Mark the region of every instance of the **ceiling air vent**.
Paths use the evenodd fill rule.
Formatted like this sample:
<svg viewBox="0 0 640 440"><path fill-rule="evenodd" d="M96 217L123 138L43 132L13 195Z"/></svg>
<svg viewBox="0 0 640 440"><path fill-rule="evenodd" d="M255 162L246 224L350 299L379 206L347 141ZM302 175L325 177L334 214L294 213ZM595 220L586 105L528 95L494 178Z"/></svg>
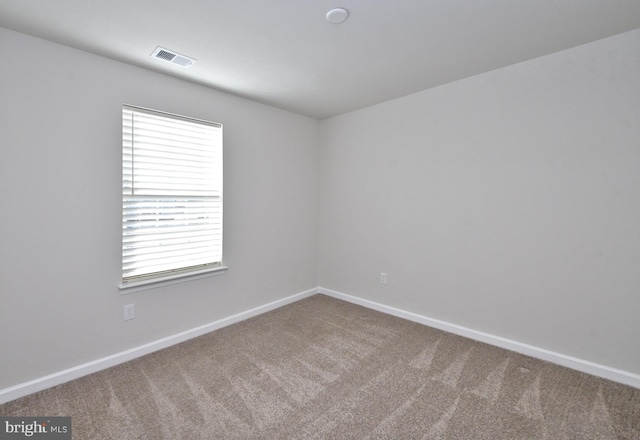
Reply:
<svg viewBox="0 0 640 440"><path fill-rule="evenodd" d="M190 66L197 61L195 59L191 58L161 47L157 47L151 55L151 57L166 61L180 66L185 68Z"/></svg>

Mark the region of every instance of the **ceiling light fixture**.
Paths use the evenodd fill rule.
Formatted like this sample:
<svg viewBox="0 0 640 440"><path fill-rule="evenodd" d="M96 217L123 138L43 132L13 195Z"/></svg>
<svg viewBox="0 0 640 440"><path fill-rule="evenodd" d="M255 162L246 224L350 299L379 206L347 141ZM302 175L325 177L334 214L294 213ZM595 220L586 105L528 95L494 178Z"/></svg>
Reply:
<svg viewBox="0 0 640 440"><path fill-rule="evenodd" d="M340 24L347 20L349 14L347 10L342 8L336 8L329 11L326 15L326 19L329 23L336 24Z"/></svg>

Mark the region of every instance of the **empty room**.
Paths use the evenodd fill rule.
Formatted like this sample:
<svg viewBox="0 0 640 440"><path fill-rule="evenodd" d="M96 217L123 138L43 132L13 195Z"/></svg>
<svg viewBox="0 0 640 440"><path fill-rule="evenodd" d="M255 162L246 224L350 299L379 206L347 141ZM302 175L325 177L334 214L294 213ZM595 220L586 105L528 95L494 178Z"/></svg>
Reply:
<svg viewBox="0 0 640 440"><path fill-rule="evenodd" d="M0 183L4 189L0 234L0 438L162 439L640 439L640 3L636 0L437 0L173 1L0 0Z"/></svg>

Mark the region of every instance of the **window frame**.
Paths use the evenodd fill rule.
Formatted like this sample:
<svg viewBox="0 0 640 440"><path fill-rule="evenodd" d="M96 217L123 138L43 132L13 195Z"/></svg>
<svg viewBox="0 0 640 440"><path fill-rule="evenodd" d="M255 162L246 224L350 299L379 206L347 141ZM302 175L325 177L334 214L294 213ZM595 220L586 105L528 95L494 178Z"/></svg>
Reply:
<svg viewBox="0 0 640 440"><path fill-rule="evenodd" d="M122 294L147 289L223 274L228 268L223 263L223 125L219 123L131 105L123 104L121 109L122 119L122 166L121 261L120 282L118 286ZM172 216L180 209L184 211L191 209L190 202L196 205L205 204L212 212L203 217L200 213L197 220L204 218L208 238L204 241L213 241L207 246L220 247L217 253L210 248L211 256L206 257L209 261L204 264L199 263L179 266L171 269L125 276L130 254L137 246L127 246L127 239L131 237L130 233L138 228L131 226L142 220L135 214L131 214L131 206L142 201L135 198L145 199L163 207L169 207ZM184 189L189 185L181 180L176 186L167 187L168 178L161 177L158 186L146 190L140 189L134 191L134 183L148 176L143 172L136 174L134 164L141 150L146 147L156 154L161 148L152 143L136 148L136 139L133 128L135 115L156 118L163 124L188 124L199 129L211 131L211 143L205 146L207 154L211 156L211 163L205 167L212 169L206 171L215 173L212 178L206 178L207 183L198 183L193 193ZM141 223L143 229L149 225L159 225L168 220L175 222L175 218L166 219L167 215L155 213L151 223ZM181 159L189 155L191 147L177 147ZM164 237L152 244L151 248L159 246ZM131 112L131 127L126 119ZM185 132L181 128L180 137L186 138ZM209 195L195 196L200 191ZM172 135L168 135L159 142L163 142ZM169 173L175 171L172 163ZM160 207L154 207L153 211L159 211ZM220 232L214 232L216 225ZM168 188L164 194L163 186ZM139 140L137 145L143 145ZM156 251L149 255L156 255ZM184 179L189 180L191 175Z"/></svg>

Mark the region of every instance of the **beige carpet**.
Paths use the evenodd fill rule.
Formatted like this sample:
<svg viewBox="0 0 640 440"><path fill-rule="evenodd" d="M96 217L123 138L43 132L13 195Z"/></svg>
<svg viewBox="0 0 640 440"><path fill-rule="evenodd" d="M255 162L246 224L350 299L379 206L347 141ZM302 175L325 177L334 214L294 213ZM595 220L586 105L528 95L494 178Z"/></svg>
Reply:
<svg viewBox="0 0 640 440"><path fill-rule="evenodd" d="M628 387L433 329L321 295L318 295L170 348L51 389L1 405L0 414L14 416L72 416L74 439L488 439L640 439L640 390Z"/></svg>

